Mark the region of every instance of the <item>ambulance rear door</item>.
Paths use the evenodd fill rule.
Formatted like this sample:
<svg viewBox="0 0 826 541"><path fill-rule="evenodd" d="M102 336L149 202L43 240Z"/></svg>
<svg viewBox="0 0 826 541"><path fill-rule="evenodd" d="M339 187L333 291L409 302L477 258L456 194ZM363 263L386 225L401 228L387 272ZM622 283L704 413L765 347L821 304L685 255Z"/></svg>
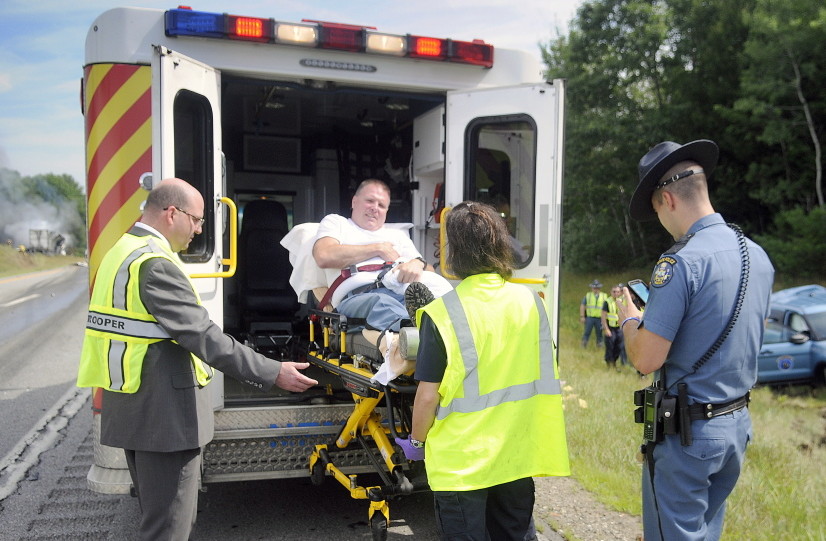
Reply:
<svg viewBox="0 0 826 541"><path fill-rule="evenodd" d="M223 322L223 289L222 278L213 275L222 270L223 237L226 233L226 207L218 201L224 195L221 139L220 72L207 65L162 46L155 46L152 65L153 75L152 108L154 152L153 157L153 183L157 184L161 179L173 177L182 178L196 187L202 194L205 202L202 231L180 255L189 275L208 275L193 280L203 303L214 322ZM222 374L216 373L214 384L209 386L213 391L213 404L219 408L222 404Z"/></svg>
<svg viewBox="0 0 826 541"><path fill-rule="evenodd" d="M510 87L448 92L446 109L445 184L446 205L451 206L465 200L484 201L498 209L507 223L516 266L514 281L523 282L543 292L556 335L560 254L563 149L564 82L558 80L551 83L528 84Z"/></svg>

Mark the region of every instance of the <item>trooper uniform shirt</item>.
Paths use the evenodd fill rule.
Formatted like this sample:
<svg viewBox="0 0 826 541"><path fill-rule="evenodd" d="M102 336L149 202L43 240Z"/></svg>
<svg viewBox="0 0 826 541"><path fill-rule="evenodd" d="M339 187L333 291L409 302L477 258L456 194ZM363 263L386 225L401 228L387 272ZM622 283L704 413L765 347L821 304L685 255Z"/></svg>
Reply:
<svg viewBox="0 0 826 541"><path fill-rule="evenodd" d="M666 387L671 388L678 380L687 383L690 402L723 403L740 398L757 382L757 358L769 304L774 272L768 257L761 247L746 239L750 264L747 289L739 317L730 334L717 352L693 374L692 366L713 344L727 325L736 302L742 263L736 234L725 223L720 213L702 217L692 225L683 241L661 256L652 273L649 299L643 316L642 327L672 342L665 365Z"/></svg>

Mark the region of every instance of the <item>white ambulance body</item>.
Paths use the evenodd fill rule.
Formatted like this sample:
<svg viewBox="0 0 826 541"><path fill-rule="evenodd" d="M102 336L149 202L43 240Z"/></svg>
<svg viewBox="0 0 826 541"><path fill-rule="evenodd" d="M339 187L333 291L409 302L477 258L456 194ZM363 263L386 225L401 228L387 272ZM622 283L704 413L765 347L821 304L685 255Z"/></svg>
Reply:
<svg viewBox="0 0 826 541"><path fill-rule="evenodd" d="M466 200L484 200L499 207L510 228L518 267L513 278L541 291L546 299L556 345L560 249L564 84L542 81L540 63L527 52L496 49L481 42L463 42L412 35L397 36L351 25L315 22L287 23L272 19L197 12L186 9L161 10L120 8L105 12L95 20L87 35L83 85L86 138L90 276L92 283L102 256L139 217L148 186L166 177L182 177L197 187L206 200L204 229L182 257L213 320L230 334L273 357L303 362L301 307L288 285L287 317L266 313L269 291L258 292L249 281L255 270L290 274L270 259L286 229L321 220L329 212L348 216L353 189L365 178L380 178L393 188L388 222L412 223L411 236L430 264L439 265L437 209ZM352 409L351 401L334 399L341 384L328 374L311 372L326 387L328 397L253 390L228 377L217 377L208 387L214 399L216 435L204 452L204 483L309 476L307 460L315 444L331 441ZM96 444L95 462L88 475L89 486L97 492L128 493L129 479L121 451ZM280 203L281 233L245 237L244 209L257 200ZM336 460L354 472L370 470L370 463L361 453L347 451ZM234 230L235 206L240 227Z"/></svg>

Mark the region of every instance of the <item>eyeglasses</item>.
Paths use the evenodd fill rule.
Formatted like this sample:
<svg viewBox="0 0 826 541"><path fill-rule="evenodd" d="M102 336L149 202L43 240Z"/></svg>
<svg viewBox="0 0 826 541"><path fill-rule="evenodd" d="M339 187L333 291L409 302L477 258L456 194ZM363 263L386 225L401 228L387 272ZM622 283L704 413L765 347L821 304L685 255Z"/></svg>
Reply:
<svg viewBox="0 0 826 541"><path fill-rule="evenodd" d="M205 222L205 218L196 216L180 208L172 206L171 207L167 207L162 210L166 211L170 208L174 208L174 209L183 213L190 217L197 225L202 226Z"/></svg>

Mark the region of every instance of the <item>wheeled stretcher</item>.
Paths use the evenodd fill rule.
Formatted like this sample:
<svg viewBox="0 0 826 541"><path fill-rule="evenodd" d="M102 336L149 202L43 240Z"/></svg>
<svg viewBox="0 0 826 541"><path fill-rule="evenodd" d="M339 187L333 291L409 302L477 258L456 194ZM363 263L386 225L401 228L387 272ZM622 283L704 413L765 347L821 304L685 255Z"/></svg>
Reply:
<svg viewBox="0 0 826 541"><path fill-rule="evenodd" d="M378 346L381 340L370 340L360 330L366 321L347 317L332 311L326 311L354 287L361 287L380 274L353 270L354 276L333 293L327 290L328 279L312 258L312 247L318 224L306 223L295 226L280 243L289 251L293 271L289 282L298 295L299 302L319 306L308 310L309 335L306 356L308 362L340 378L343 387L352 397L353 409L336 436L327 443L315 445L308 462L312 482L318 485L331 475L356 499L364 499L370 502L368 517L374 541L386 540L389 519L389 500L428 489L423 462L408 462L394 442L395 437L407 438L412 424L412 406L417 386L412 377L415 356L418 346L418 330L413 326L403 327L397 337L401 356L406 362L400 368L394 365L391 376L385 375L379 383L376 377L382 371L387 372L383 355ZM363 487L358 474L344 472L345 467L338 465L335 456L346 456L348 448L365 455L381 483ZM330 306L322 306L326 299L331 299Z"/></svg>
<svg viewBox="0 0 826 541"><path fill-rule="evenodd" d="M385 540L390 517L388 500L428 489L422 462L408 462L393 443L395 437L407 437L412 423L412 407L416 386L412 378L412 368L385 384L378 383L373 377L385 360L377 345L370 342L360 331L347 333L353 322L343 315L319 310L310 310L310 336L307 357L308 361L340 377L344 386L352 395L354 402L353 411L332 443L316 445L308 461L313 484L320 485L329 474L349 491L352 498L370 500L369 521L374 541ZM380 485L362 487L357 474L344 474L331 458L328 449L332 447L344 450L356 445L365 451L381 481ZM418 345L418 331L413 327L403 327L399 335L399 347L403 358L413 361Z"/></svg>

